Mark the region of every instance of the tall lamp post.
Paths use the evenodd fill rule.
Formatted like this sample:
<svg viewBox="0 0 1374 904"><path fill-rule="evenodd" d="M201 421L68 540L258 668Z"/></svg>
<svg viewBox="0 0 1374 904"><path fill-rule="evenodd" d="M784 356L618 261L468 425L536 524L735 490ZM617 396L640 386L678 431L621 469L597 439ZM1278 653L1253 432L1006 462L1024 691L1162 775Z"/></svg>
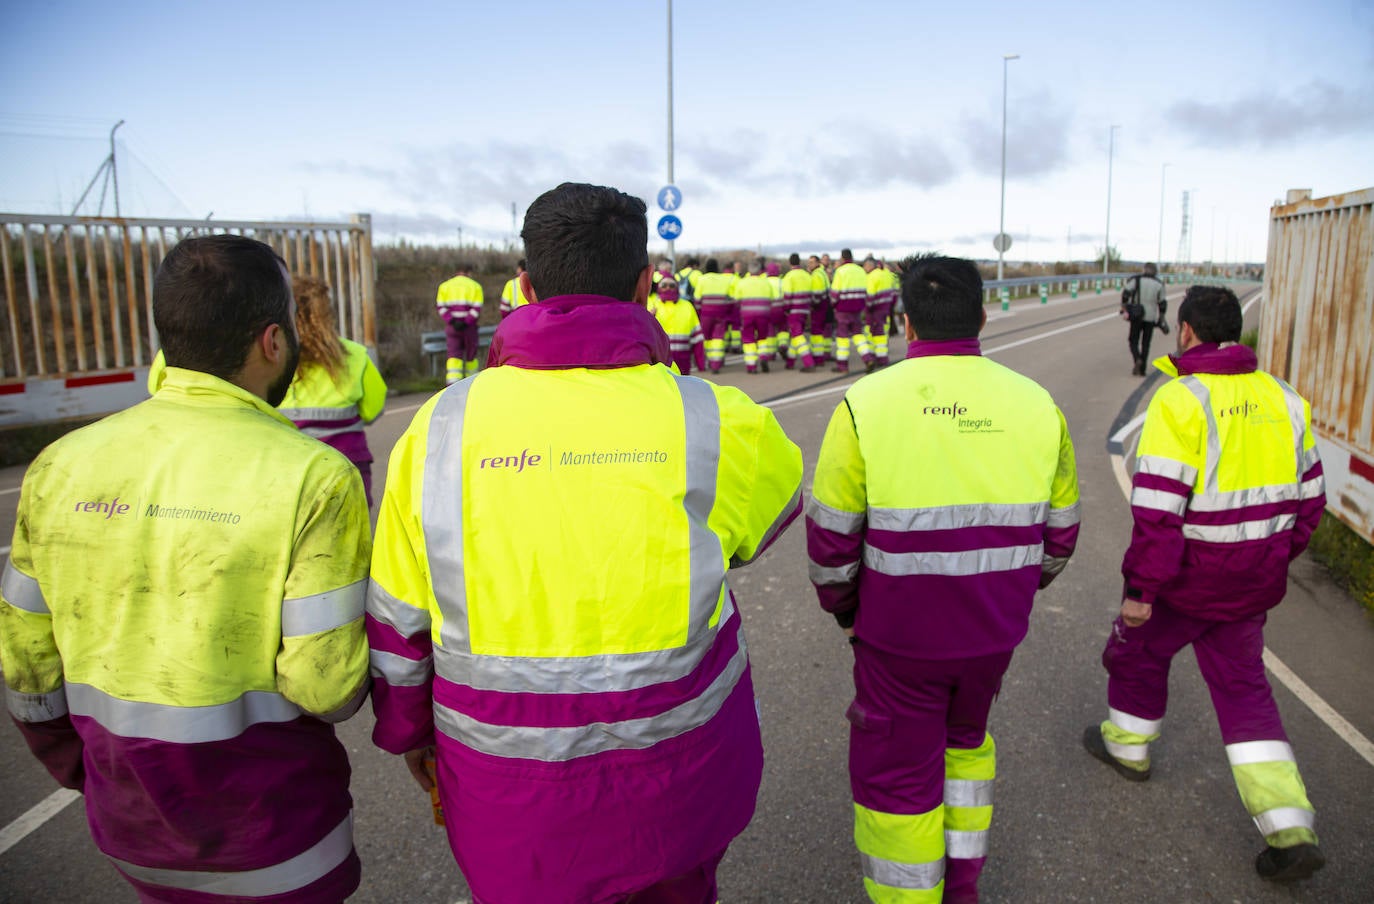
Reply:
<svg viewBox="0 0 1374 904"><path fill-rule="evenodd" d="M1103 273L1104 277L1108 274L1110 259L1110 221L1112 178L1112 168L1114 152L1114 139L1115 131L1121 127L1114 123L1109 130L1109 163L1107 197L1106 228L1104 238L1103 263Z"/></svg>
<svg viewBox="0 0 1374 904"><path fill-rule="evenodd" d="M1162 256L1162 241L1165 198L1165 181L1167 168L1172 165L1166 162L1162 164L1161 173L1161 194L1159 223L1158 242L1156 260L1156 264L1162 269L1163 265Z"/></svg>
<svg viewBox="0 0 1374 904"><path fill-rule="evenodd" d="M667 180L666 185L674 185L674 162L673 158L674 140L673 78L672 0L667 0ZM677 267L674 249L674 241L670 238L667 242L667 255L676 273Z"/></svg>
<svg viewBox="0 0 1374 904"><path fill-rule="evenodd" d="M1008 63L1019 58L1019 54L1004 54L1004 72L1001 151L1001 185L999 219L999 230L997 239L998 261L997 280L1003 280L1003 263L1006 244L1003 238L1005 234L1005 199L1007 96Z"/></svg>

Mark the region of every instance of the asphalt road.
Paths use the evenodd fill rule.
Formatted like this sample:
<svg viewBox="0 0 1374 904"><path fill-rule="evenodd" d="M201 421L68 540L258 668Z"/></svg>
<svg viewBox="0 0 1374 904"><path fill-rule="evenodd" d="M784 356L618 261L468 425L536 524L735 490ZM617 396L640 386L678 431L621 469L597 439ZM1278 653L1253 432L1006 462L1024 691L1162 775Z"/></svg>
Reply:
<svg viewBox="0 0 1374 904"><path fill-rule="evenodd" d="M1105 718L1105 676L1098 659L1119 599L1119 563L1130 532L1129 509L1107 451L1107 435L1143 407L1159 378L1134 378L1112 294L1079 297L1017 303L1007 315L993 307L982 339L985 353L1046 385L1066 413L1078 455L1084 525L1076 554L1059 580L1038 597L1029 636L1016 653L990 724L1000 752L991 855L981 883L986 902L1367 902L1374 899L1374 765L1357 747L1374 732L1374 624L1305 557L1296 562L1287 601L1271 614L1267 646L1280 665L1308 687L1303 696L1274 680L1276 695L1314 806L1328 867L1309 881L1284 888L1258 880L1251 861L1264 844L1238 801L1205 687L1190 655L1177 658L1163 738L1154 748L1154 777L1145 785L1128 784L1080 750L1082 727ZM803 529L798 523L759 561L731 576L746 626L762 717L767 764L755 820L731 848L720 872L724 902L863 902L853 838L846 760L851 653L834 621L819 610L807 579ZM464 902L469 894L422 796L399 761L370 746L371 714L365 711L339 729L354 763L355 834L365 873L357 902ZM0 855L0 901L131 902L136 898L94 849L79 802L61 809ZM827 419L851 378L786 371L747 377L737 362L721 376L770 406L804 453L809 475ZM0 731L0 848L17 830L14 822L57 790L11 727ZM396 397L368 435L380 465L423 397ZM0 547L9 543L22 468L0 470ZM1316 695L1354 729L1353 744L1331 727L1303 697ZM1156 352L1172 350L1173 337L1156 336Z"/></svg>

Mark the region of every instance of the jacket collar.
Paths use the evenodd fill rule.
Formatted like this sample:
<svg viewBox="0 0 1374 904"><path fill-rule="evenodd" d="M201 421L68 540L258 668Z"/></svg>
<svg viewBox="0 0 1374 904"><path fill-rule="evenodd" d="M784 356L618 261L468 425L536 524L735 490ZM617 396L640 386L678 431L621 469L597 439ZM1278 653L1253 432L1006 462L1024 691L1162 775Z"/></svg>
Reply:
<svg viewBox="0 0 1374 904"><path fill-rule="evenodd" d="M927 340L917 339L909 344L906 354L906 358L944 355L959 356L981 356L980 340L976 337L965 338L942 340Z"/></svg>
<svg viewBox="0 0 1374 904"><path fill-rule="evenodd" d="M169 366L155 396L158 399L177 403L216 407L249 407L254 408L295 429L295 424L278 410L272 407L263 399L237 385L200 371Z"/></svg>
<svg viewBox="0 0 1374 904"><path fill-rule="evenodd" d="M1156 367L1171 377L1202 373L1209 374L1234 375L1251 373L1257 370L1257 358L1253 350L1243 344L1227 342L1223 343L1204 343L1193 347L1181 355L1171 355L1162 357L1153 362Z"/></svg>
<svg viewBox="0 0 1374 904"><path fill-rule="evenodd" d="M653 315L642 306L599 295L567 295L553 297L515 309L499 326L492 340L487 361L488 366L510 365L530 369L564 369L580 367L602 369L671 362L671 355L668 337Z"/></svg>

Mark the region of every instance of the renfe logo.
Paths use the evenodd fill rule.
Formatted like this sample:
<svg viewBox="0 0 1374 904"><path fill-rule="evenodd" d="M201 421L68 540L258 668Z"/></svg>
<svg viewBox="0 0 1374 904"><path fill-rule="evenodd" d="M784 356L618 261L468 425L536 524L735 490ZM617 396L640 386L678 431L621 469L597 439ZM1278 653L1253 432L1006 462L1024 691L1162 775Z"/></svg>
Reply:
<svg viewBox="0 0 1374 904"><path fill-rule="evenodd" d="M542 454L530 454L530 449L524 449L518 457L513 455L507 456L481 458L479 464L479 469L491 468L496 469L514 468L519 473L527 467L536 467L542 460Z"/></svg>
<svg viewBox="0 0 1374 904"><path fill-rule="evenodd" d="M1249 415L1257 413L1261 410L1260 406L1246 399L1242 404L1222 408L1218 410L1218 417L1233 416L1248 417Z"/></svg>
<svg viewBox="0 0 1374 904"><path fill-rule="evenodd" d="M126 503L120 503L118 496L108 502L87 501L83 502L75 502L74 511L79 512L96 512L105 514L105 521L116 515L122 515L130 511L131 506Z"/></svg>
<svg viewBox="0 0 1374 904"><path fill-rule="evenodd" d="M922 410L924 414L948 415L952 418L956 418L967 413L968 409L956 403L951 405L939 406L925 406Z"/></svg>

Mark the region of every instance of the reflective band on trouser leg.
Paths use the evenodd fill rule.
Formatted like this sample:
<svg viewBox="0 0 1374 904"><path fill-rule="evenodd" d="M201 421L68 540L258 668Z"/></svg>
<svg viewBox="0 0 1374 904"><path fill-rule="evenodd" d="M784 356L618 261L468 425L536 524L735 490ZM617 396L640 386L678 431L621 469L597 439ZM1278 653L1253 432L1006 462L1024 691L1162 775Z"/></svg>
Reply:
<svg viewBox="0 0 1374 904"><path fill-rule="evenodd" d="M1109 708L1109 719L1100 724L1105 747L1113 757L1129 768L1144 771L1150 768L1149 743L1159 737L1162 720L1148 720Z"/></svg>
<svg viewBox="0 0 1374 904"><path fill-rule="evenodd" d="M759 351L758 344L754 342L744 342L743 347L744 362L748 371L753 371L757 366L759 358Z"/></svg>
<svg viewBox="0 0 1374 904"><path fill-rule="evenodd" d="M464 364L462 359L458 358L448 358L446 362L446 383L453 383L463 379L463 370Z"/></svg>
<svg viewBox="0 0 1374 904"><path fill-rule="evenodd" d="M479 369L479 362L477 358L466 359L463 366L464 368L464 376L470 376L475 375Z"/></svg>
<svg viewBox="0 0 1374 904"><path fill-rule="evenodd" d="M706 339L704 344L705 346L705 354L709 364L714 368L719 368L723 363L726 353L725 340L721 339Z"/></svg>
<svg viewBox="0 0 1374 904"><path fill-rule="evenodd" d="M851 343L849 338L844 336L837 336L835 340L835 358L838 363L847 364L850 354L850 347Z"/></svg>
<svg viewBox="0 0 1374 904"><path fill-rule="evenodd" d="M923 814L906 815L882 813L855 803L855 842L860 854L865 888L871 901L881 904L940 904L944 889L944 818L942 806Z"/></svg>
<svg viewBox="0 0 1374 904"><path fill-rule="evenodd" d="M988 853L989 830L993 813L993 784L996 768L996 747L991 735L985 733L984 743L974 749L946 748L945 755L944 823L947 861L945 897L959 901L976 899L977 882Z"/></svg>
<svg viewBox="0 0 1374 904"><path fill-rule="evenodd" d="M1314 829L1314 810L1308 798L1289 743L1277 740L1238 743L1227 745L1226 750L1240 797L1259 830L1268 843L1276 847L1288 847L1301 843L1318 843Z"/></svg>
<svg viewBox="0 0 1374 904"><path fill-rule="evenodd" d="M272 866L239 872L215 872L144 867L111 857L115 866L131 878L148 884L203 893L240 897L263 897L287 893L304 887L325 876L345 861L353 850L351 814L319 842L299 855Z"/></svg>

